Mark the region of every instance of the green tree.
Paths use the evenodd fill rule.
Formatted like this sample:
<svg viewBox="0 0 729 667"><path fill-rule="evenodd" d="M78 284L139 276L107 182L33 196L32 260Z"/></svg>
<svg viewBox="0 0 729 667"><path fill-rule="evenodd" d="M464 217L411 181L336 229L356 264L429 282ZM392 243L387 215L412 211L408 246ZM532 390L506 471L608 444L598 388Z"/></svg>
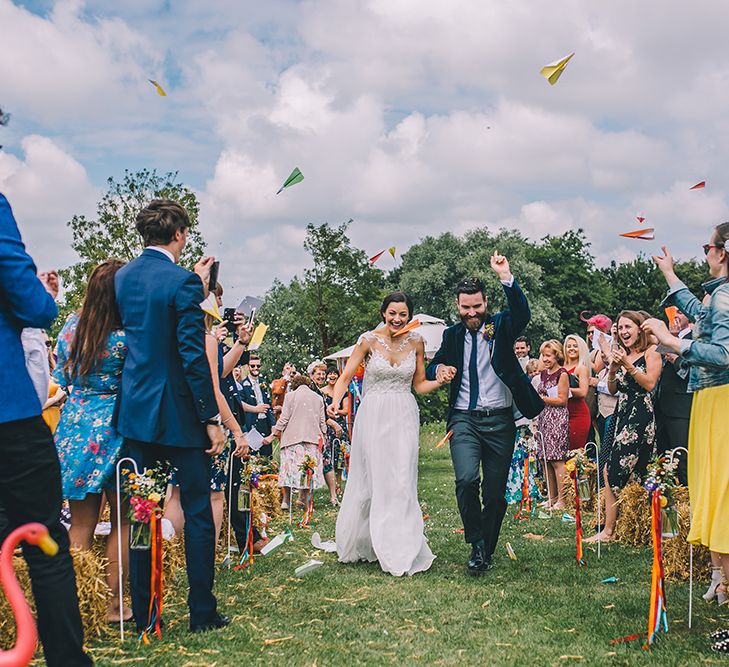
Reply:
<svg viewBox="0 0 729 667"><path fill-rule="evenodd" d="M73 236L72 247L80 257L78 262L60 271L64 287L64 299L59 309L61 315L56 321L56 328L62 326L68 314L78 309L82 304L89 275L100 262L110 258L117 258L127 262L133 260L143 249L142 240L135 228L136 215L151 199L162 198L176 200L187 210L191 223L187 244L182 254L180 264L191 269L203 253L204 243L198 227L199 204L194 193L177 180L177 173L158 174L155 170L143 170L133 173L126 170L121 182L109 177L106 191L97 205L96 218L76 215L66 224L71 228Z"/></svg>
<svg viewBox="0 0 729 667"><path fill-rule="evenodd" d="M540 244L530 245L527 251L527 256L542 268L541 285L549 299L558 311L562 334L575 333L583 334L585 327L579 316L581 311L585 310L592 314L609 310L612 303L612 290L606 274L597 270L594 263L594 258L589 251L590 244L581 228L576 231L570 230L559 236L545 236Z"/></svg>
<svg viewBox="0 0 729 667"><path fill-rule="evenodd" d="M353 247L347 233L348 223L337 226L308 224L304 247L313 259L313 267L305 270L302 278L294 277L287 286L277 280L267 294L258 316L271 327L261 350L268 368L279 369L287 359L299 364L307 364L313 358L326 356L340 348L354 343L359 333L375 327L379 319L379 306L385 291L384 274L371 266L364 251Z"/></svg>

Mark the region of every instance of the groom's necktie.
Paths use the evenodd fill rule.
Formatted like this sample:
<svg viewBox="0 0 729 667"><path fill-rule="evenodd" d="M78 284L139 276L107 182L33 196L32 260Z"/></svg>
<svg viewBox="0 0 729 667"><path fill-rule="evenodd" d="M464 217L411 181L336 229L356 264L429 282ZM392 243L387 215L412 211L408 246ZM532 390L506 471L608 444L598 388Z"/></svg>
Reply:
<svg viewBox="0 0 729 667"><path fill-rule="evenodd" d="M478 332L474 331L470 331L471 339L471 350L469 364L469 410L475 410L478 402L479 394L479 388L478 371L477 358Z"/></svg>

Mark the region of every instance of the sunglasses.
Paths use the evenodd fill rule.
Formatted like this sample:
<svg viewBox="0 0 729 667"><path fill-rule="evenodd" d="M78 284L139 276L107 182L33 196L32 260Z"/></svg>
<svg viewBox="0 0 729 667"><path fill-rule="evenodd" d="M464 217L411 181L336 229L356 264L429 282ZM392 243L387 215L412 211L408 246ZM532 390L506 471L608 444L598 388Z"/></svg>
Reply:
<svg viewBox="0 0 729 667"><path fill-rule="evenodd" d="M255 365L251 364L250 366L249 364L249 368L254 369L260 369L261 367L261 365Z"/></svg>
<svg viewBox="0 0 729 667"><path fill-rule="evenodd" d="M707 255L708 255L709 250L713 248L714 249L724 249L725 247L724 243L720 243L718 244L704 244L703 246L703 250L706 256Z"/></svg>

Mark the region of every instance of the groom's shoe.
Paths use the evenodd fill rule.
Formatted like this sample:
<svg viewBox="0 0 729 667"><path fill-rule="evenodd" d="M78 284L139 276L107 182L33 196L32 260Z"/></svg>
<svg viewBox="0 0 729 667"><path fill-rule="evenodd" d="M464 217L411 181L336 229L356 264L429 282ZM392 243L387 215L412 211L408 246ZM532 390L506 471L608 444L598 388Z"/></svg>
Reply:
<svg viewBox="0 0 729 667"><path fill-rule="evenodd" d="M468 562L467 567L468 573L473 576L480 576L492 568L491 557L486 556L485 551L485 545L483 540L472 544L472 549L471 556Z"/></svg>

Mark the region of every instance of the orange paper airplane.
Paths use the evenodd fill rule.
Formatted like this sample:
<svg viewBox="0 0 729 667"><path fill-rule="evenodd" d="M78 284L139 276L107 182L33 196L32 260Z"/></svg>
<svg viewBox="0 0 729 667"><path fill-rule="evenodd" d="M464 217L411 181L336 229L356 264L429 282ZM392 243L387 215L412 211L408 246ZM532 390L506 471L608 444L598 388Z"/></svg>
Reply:
<svg viewBox="0 0 729 667"><path fill-rule="evenodd" d="M675 319L678 313L678 308L675 306L669 306L665 308L665 312L669 325L672 326Z"/></svg>
<svg viewBox="0 0 729 667"><path fill-rule="evenodd" d="M690 188L690 190L701 189L705 188L706 184L705 180L700 182Z"/></svg>
<svg viewBox="0 0 729 667"><path fill-rule="evenodd" d="M447 433L445 437L438 442L435 446L435 450L445 445L446 442L452 437L453 433L453 431L452 430Z"/></svg>
<svg viewBox="0 0 729 667"><path fill-rule="evenodd" d="M639 230L633 231L620 234L620 236L629 238L633 238L643 240L654 240L654 228L646 228Z"/></svg>
<svg viewBox="0 0 729 667"><path fill-rule="evenodd" d="M419 327L421 324L419 320L416 319L412 320L401 329L392 335L396 337L404 334L414 329Z"/></svg>

